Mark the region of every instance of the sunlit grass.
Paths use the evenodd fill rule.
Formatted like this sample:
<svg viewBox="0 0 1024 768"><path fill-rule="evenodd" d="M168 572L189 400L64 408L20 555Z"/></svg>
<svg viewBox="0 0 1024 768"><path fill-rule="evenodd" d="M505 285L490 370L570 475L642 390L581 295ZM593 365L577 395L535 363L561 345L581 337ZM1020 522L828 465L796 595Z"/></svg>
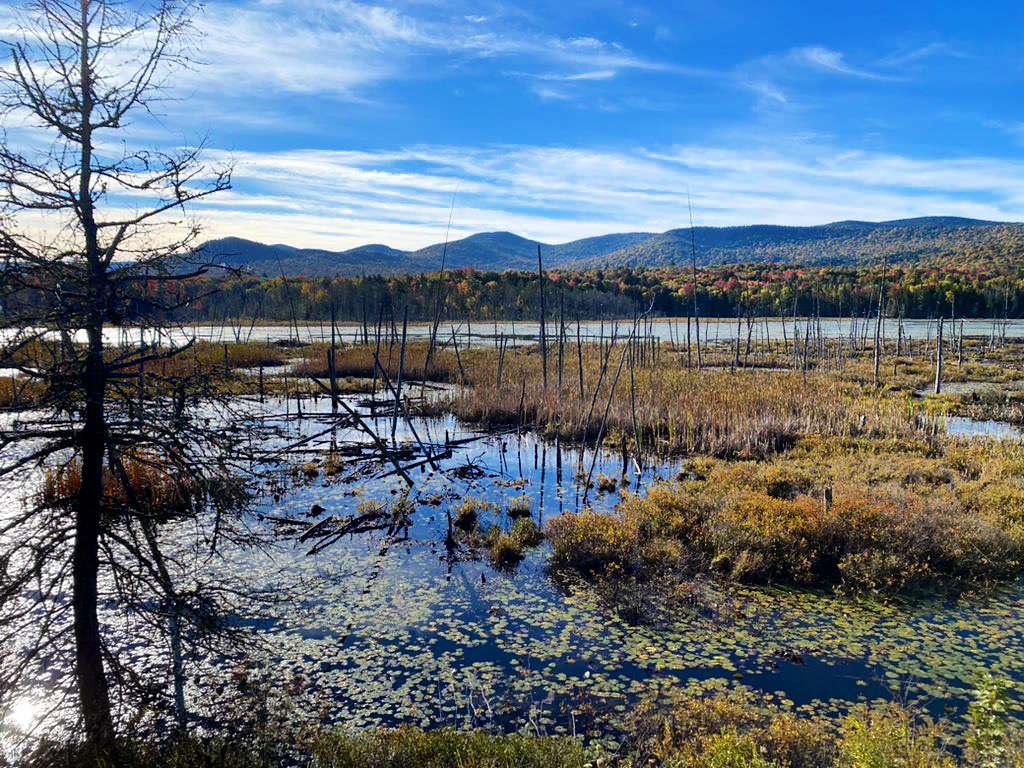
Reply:
<svg viewBox="0 0 1024 768"><path fill-rule="evenodd" d="M1024 557L1024 485L1020 471L1024 450L1021 446L949 444L938 456L927 443L821 440L804 441L786 454L767 461L724 461L704 459L692 461L677 482L657 485L642 496L627 496L614 513L564 514L548 524L554 566L574 569L590 579L606 578L611 571L644 580L656 572L673 571L684 577L701 572L747 583L781 582L806 586L832 585L855 592L894 592L944 585L966 585L1009 577L1020 571Z"/></svg>

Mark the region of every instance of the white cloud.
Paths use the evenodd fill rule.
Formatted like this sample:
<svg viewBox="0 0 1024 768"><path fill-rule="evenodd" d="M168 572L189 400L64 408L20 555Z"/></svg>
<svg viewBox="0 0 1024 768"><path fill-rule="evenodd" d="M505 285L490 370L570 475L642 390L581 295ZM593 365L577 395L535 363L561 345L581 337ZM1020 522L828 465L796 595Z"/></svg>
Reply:
<svg viewBox="0 0 1024 768"><path fill-rule="evenodd" d="M826 72L865 79L878 80L888 80L892 77L852 66L847 63L843 53L823 47L815 45L798 48L790 52L789 56L791 60Z"/></svg>
<svg viewBox="0 0 1024 768"><path fill-rule="evenodd" d="M903 67L907 65L914 64L925 59L940 55L962 58L963 54L944 42L938 41L890 55L880 60L881 65L892 67Z"/></svg>
<svg viewBox="0 0 1024 768"><path fill-rule="evenodd" d="M758 95L763 102L767 102L779 105L785 105L789 103L789 99L785 91L775 83L765 80L742 80L744 86Z"/></svg>
<svg viewBox="0 0 1024 768"><path fill-rule="evenodd" d="M568 74L544 73L539 74L517 73L524 77L534 78L539 80L569 82L606 80L614 78L617 74L615 70L597 70Z"/></svg>
<svg viewBox="0 0 1024 768"><path fill-rule="evenodd" d="M573 95L566 91L548 86L538 86L533 89L535 94L543 101L567 101L572 99Z"/></svg>
<svg viewBox="0 0 1024 768"><path fill-rule="evenodd" d="M552 79L579 80L607 80L621 70L670 71L686 74L685 70L637 55L618 44L589 37L564 38L503 23L485 16L472 14L454 18L408 14L400 10L348 0L308 0L302 3L270 3L251 0L239 5L211 4L199 19L204 60L210 63L196 72L187 85L201 95L218 96L226 94L320 93L343 98L360 98L372 85L389 80L425 77L446 70L440 66L422 66L421 58L462 56L461 64L477 59L504 59L563 70L549 74Z"/></svg>
<svg viewBox="0 0 1024 768"><path fill-rule="evenodd" d="M203 59L209 64L196 71L189 85L202 93L255 93L266 95L276 92L317 93L339 96L354 96L358 89L401 74L401 60L408 48L428 42L414 21L394 11L362 6L342 0L328 8L318 7L316 3L281 6L255 4L240 7L210 6L198 21L202 36Z"/></svg>
<svg viewBox="0 0 1024 768"><path fill-rule="evenodd" d="M453 232L459 237L473 232L507 229L552 243L614 231L643 230L660 231L685 225L688 189L698 223L712 225L767 223L805 225L852 218L878 220L926 215L955 215L1000 220L1024 219L1024 165L986 157L916 159L896 155L846 151L794 142L787 151L702 145L626 150L517 146L487 147L423 146L388 152L330 152L317 150L237 155L236 190L200 208L210 236L232 234L294 245L343 248L374 241L411 249L442 239L453 194L458 189Z"/></svg>
<svg viewBox="0 0 1024 768"><path fill-rule="evenodd" d="M741 64L735 68L733 79L741 87L757 95L759 106L780 107L799 107L802 101L801 96L809 78L815 75L846 79L882 82L895 82L903 79L892 72L892 64L886 64L890 71L879 72L849 64L844 53L819 45L808 45L789 49L778 54L763 56Z"/></svg>

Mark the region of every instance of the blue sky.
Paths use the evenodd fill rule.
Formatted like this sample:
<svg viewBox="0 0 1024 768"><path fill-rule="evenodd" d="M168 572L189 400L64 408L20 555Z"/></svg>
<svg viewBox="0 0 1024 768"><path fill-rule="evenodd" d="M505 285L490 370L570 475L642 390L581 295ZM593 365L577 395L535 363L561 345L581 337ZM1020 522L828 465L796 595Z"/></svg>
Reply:
<svg viewBox="0 0 1024 768"><path fill-rule="evenodd" d="M552 242L611 231L662 230L688 224L687 194L698 224L812 224L848 218L877 220L922 215L960 215L1003 220L1024 220L1024 3L960 3L652 2L452 2L413 0L376 4L343 0L210 0L198 22L204 66L180 78L158 122L134 125L136 140L167 144L207 137L210 157L235 163L235 189L196 211L210 236L232 234L294 245L342 248L372 241L413 248L443 239L454 195L453 236L504 228Z"/></svg>

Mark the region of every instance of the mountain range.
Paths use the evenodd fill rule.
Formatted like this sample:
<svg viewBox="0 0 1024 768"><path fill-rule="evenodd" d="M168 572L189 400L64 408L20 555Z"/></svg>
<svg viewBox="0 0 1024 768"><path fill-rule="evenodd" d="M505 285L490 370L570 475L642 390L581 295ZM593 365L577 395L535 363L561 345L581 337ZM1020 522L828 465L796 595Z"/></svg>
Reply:
<svg viewBox="0 0 1024 768"><path fill-rule="evenodd" d="M661 233L634 232L603 235L559 244L545 244L507 232L478 233L459 240L432 245L410 252L375 243L343 251L298 248L286 245L270 245L234 237L208 241L200 247L204 256L218 263L268 276L332 276L431 272L440 269L443 254L446 269L473 268L484 271L537 268L537 246L541 246L545 268L559 269L688 265L693 253L699 265L762 262L856 265L861 263L922 261L934 259L949 260L965 254L989 254L993 258L1024 256L1024 224L986 221L954 217L927 217L880 222L844 221L815 226L788 226L766 225L674 229Z"/></svg>

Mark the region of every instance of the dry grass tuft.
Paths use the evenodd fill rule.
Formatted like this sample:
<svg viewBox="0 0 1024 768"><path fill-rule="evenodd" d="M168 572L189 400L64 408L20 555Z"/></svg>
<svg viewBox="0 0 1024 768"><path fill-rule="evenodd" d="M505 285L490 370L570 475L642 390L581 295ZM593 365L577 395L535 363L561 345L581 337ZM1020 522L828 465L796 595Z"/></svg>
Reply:
<svg viewBox="0 0 1024 768"><path fill-rule="evenodd" d="M1024 458L1024 448L950 445L941 457L893 449L887 452L830 452L829 445L812 442L771 461L693 461L679 482L656 485L644 497L627 496L614 514L565 514L548 523L553 565L599 581L612 572L644 581L667 571L687 575L707 573L746 583L781 582L804 586L832 585L847 591L888 593L940 586L963 586L1010 577L1024 568L1024 481L1018 471Z"/></svg>

